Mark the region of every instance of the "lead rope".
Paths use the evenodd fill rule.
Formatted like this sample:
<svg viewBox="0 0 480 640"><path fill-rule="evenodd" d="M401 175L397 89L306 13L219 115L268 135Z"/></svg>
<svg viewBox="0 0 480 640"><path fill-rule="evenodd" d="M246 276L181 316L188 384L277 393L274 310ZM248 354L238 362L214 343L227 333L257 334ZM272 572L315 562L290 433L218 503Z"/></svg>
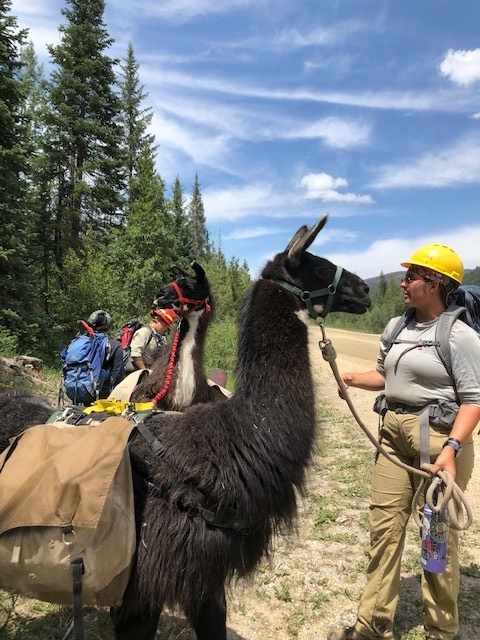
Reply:
<svg viewBox="0 0 480 640"><path fill-rule="evenodd" d="M152 400L153 405L156 405L160 400L164 398L170 387L177 353L180 336L180 329L181 323L177 326L177 330L173 341L171 350L166 370L165 379L164 384L161 390L156 394Z"/></svg>
<svg viewBox="0 0 480 640"><path fill-rule="evenodd" d="M380 454L384 455L388 460L410 473L420 475L422 479L412 501L412 510L413 518L418 527L422 526L419 511L425 501L434 513L448 507L450 519L450 528L458 530L465 530L472 524L473 518L471 509L465 496L448 472L441 470L432 478L427 469L432 465L422 464L420 469L405 464L392 455L381 445L361 419L353 404L343 381L339 373L336 361L336 352L330 340L326 338L324 324L319 324L322 331L322 339L319 344L324 360L328 362L343 396L346 401L353 416L361 428ZM425 494L425 500L421 497ZM426 484L430 485L425 489Z"/></svg>

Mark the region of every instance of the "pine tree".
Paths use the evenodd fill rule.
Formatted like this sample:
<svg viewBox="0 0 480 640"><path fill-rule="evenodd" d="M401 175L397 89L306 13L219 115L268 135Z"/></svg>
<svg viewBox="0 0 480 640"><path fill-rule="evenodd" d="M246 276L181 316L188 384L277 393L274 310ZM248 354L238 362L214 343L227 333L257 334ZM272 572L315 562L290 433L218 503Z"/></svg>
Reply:
<svg viewBox="0 0 480 640"><path fill-rule="evenodd" d="M41 307L39 311L43 316L48 316L49 308L48 296L44 294L49 288L50 263L54 254L50 214L46 214L45 197L44 189L48 187L48 181L44 183L44 158L42 152L45 129L45 114L48 110L47 97L47 83L44 73L43 65L39 65L37 56L32 42L20 51L23 67L20 78L24 91L25 99L23 107L23 115L26 125L29 162L29 187L25 194L28 201L27 205L30 212L31 224L30 238L31 242L30 257L34 264L34 268L37 278L37 294Z"/></svg>
<svg viewBox="0 0 480 640"><path fill-rule="evenodd" d="M22 85L19 76L22 66L20 58L20 48L25 42L27 31L18 29L16 18L10 14L11 4L10 0L0 0L0 324L2 328L0 336L10 336L15 343L22 345L28 344L29 323L34 315L32 306L33 296L32 274L29 269L29 218L24 197L28 167L27 160L26 132L22 115L24 97Z"/></svg>
<svg viewBox="0 0 480 640"><path fill-rule="evenodd" d="M192 235L192 253L200 263L206 258L210 251L210 246L203 201L198 178L198 174L196 172L195 180L190 201L188 208L188 214L190 227Z"/></svg>
<svg viewBox="0 0 480 640"><path fill-rule="evenodd" d="M48 133L45 150L52 185L49 206L52 213L55 235L56 262L60 270L67 247L78 249L89 225L96 229L105 230L117 223L123 206L121 194L124 188L124 158L121 150L122 130L118 123L120 104L113 87L115 82L114 65L119 62L104 54L113 41L108 35L103 19L105 0L66 0L67 8L61 10L67 21L59 27L62 42L48 49L57 68L52 72L49 90L51 110L47 117Z"/></svg>
<svg viewBox="0 0 480 640"><path fill-rule="evenodd" d="M192 260L196 259L193 249L193 236L191 224L185 208L185 198L182 186L178 175L174 182L172 193L172 198L170 204L173 216L175 232L174 248L175 261L187 269Z"/></svg>
<svg viewBox="0 0 480 640"><path fill-rule="evenodd" d="M110 262L114 268L116 280L113 286L117 300L112 301L114 314L122 313L128 316L144 314L148 310L158 290L168 279L169 268L175 260L175 233L173 216L164 195L165 184L155 169L155 150L145 143L142 155L138 158L136 174L131 182L132 200L128 209L128 215L125 227L118 231L116 240L109 249Z"/></svg>
<svg viewBox="0 0 480 640"><path fill-rule="evenodd" d="M142 103L148 95L144 90L144 86L140 85L138 72L139 66L135 59L133 45L129 42L125 63L122 67L121 79L119 83L121 96L121 122L123 126L125 140L124 144L125 150L127 174L127 203L132 202L132 182L138 169L138 161L146 145L153 148L154 142L154 135L147 132L151 123L153 115L151 107L142 108Z"/></svg>

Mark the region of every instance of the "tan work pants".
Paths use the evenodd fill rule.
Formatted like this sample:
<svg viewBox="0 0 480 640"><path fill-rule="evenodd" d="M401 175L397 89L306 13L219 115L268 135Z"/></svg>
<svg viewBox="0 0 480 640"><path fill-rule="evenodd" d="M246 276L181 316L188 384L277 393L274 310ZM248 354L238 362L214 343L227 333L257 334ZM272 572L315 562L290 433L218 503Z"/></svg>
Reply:
<svg viewBox="0 0 480 640"><path fill-rule="evenodd" d="M378 455L373 473L370 502L370 528L371 544L366 587L361 597L355 629L368 638L378 638L393 639L393 622L399 593L401 562L408 520L411 514L412 499L421 477L403 470L384 456ZM452 640L458 631L457 597L459 589L458 532L450 528L448 543L447 567L444 573L438 574L422 571L422 594L424 606L424 624L426 635L443 640ZM381 436L382 444L389 453L410 466L419 467L420 448L419 421L418 416L410 414L397 414L389 410L385 415ZM455 482L464 491L472 473L474 461L473 438L468 438L456 460L457 477ZM430 454L432 463L440 452L448 434L443 430L430 427ZM419 563L420 559L420 543L419 539Z"/></svg>

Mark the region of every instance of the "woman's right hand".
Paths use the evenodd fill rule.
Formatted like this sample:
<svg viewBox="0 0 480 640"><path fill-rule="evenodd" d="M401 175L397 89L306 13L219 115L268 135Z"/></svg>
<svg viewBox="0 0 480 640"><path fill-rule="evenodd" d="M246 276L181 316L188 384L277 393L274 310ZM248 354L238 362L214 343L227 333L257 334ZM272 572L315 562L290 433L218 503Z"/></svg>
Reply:
<svg viewBox="0 0 480 640"><path fill-rule="evenodd" d="M366 372L350 372L341 374L341 377L346 389L353 387L373 391L379 391L384 389L385 385L385 379L383 375L376 370L371 370ZM345 399L339 387L338 391L340 398Z"/></svg>
<svg viewBox="0 0 480 640"><path fill-rule="evenodd" d="M341 378L344 384L346 389L347 389L351 386L352 386L354 375L354 373L345 373L341 375ZM338 394L341 399L345 400L345 398L340 387L338 387Z"/></svg>

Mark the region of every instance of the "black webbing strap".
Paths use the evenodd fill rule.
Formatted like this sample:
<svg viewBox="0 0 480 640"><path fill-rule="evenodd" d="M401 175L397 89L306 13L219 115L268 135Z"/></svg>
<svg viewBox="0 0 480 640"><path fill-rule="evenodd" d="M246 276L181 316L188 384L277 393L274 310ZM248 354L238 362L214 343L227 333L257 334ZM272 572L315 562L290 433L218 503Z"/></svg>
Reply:
<svg viewBox="0 0 480 640"><path fill-rule="evenodd" d="M143 421L141 421L135 424L138 430L144 438L151 449L156 456L161 457L165 454L165 448L163 445L155 436L146 425Z"/></svg>
<svg viewBox="0 0 480 640"><path fill-rule="evenodd" d="M75 640L85 640L82 596L82 578L84 571L83 558L77 558L71 561L73 593L73 609L74 631L74 636Z"/></svg>

